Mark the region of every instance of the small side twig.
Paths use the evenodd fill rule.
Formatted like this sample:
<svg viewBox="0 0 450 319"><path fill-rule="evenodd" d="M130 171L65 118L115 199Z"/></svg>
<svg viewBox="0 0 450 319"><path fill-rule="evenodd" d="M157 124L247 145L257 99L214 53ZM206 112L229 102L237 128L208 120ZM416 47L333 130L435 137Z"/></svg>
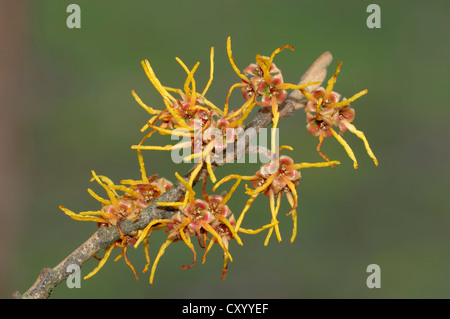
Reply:
<svg viewBox="0 0 450 319"><path fill-rule="evenodd" d="M21 294L17 291L13 294L13 298L34 299L44 299L49 297L55 287L68 278L70 274L67 270L69 266L74 264L80 267L89 259L99 252L107 247L120 238L119 230L115 227L102 227L95 232L92 236L56 266L53 268L46 268L42 269L36 281L25 293ZM120 228L124 234L128 234L135 230L144 229L153 219L170 219L176 211L156 205L155 201L143 210L139 218L134 221L127 220L120 224ZM322 83L326 76L328 66L332 60L332 56L330 52L325 52L314 62L302 77L299 84L318 81ZM292 116L295 111L305 107L306 103L303 96L299 90L294 90L279 107L280 119L286 117ZM258 133L260 128L264 128L270 125L272 121L272 113L261 109L249 123L246 128L254 128L254 135ZM158 198L157 202L172 202L176 201L184 195L186 190L182 182L178 182ZM207 173L206 167L203 167L197 176L194 185L204 178ZM183 177L188 181L194 167ZM308 92L313 90L321 84L307 87ZM248 149L249 141L255 136L250 136L246 143L244 148ZM215 163L212 168L214 169L227 163L226 162L219 164Z"/></svg>

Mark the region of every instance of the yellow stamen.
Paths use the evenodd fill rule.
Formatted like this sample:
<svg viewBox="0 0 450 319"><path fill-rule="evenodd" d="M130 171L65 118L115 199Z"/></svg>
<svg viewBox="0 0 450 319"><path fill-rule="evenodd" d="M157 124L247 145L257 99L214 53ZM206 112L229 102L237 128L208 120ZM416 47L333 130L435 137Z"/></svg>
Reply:
<svg viewBox="0 0 450 319"><path fill-rule="evenodd" d="M146 134L142 139L139 144L140 145L142 145L143 142L156 132L156 131L154 128L153 130ZM149 124L149 122L147 125L147 129Z"/></svg>
<svg viewBox="0 0 450 319"><path fill-rule="evenodd" d="M204 222L201 222L201 226L213 236L217 241L223 250L228 256L231 262L232 262L232 258L231 255L224 245L222 239L218 233L208 224Z"/></svg>
<svg viewBox="0 0 450 319"><path fill-rule="evenodd" d="M214 47L211 47L210 60L210 75L209 80L201 95L202 99L208 90L213 80L214 66Z"/></svg>
<svg viewBox="0 0 450 319"><path fill-rule="evenodd" d="M97 200L98 201L104 204L109 205L111 204L111 201L105 199L96 194L94 191L88 188L87 190L91 196Z"/></svg>
<svg viewBox="0 0 450 319"><path fill-rule="evenodd" d="M149 180L148 180L146 171L144 161L141 150L139 149L137 149L138 158L141 175L143 183L148 184L149 184Z"/></svg>
<svg viewBox="0 0 450 319"><path fill-rule="evenodd" d="M195 64L192 70L189 70L185 64L177 56L176 58L177 62L181 65L188 75L185 81L184 86L184 90L186 95L191 95L191 106L195 106L195 99L196 95L195 90L195 82L193 78L193 76L200 63L198 62ZM192 95L190 92L189 87L189 83L192 82Z"/></svg>
<svg viewBox="0 0 450 319"><path fill-rule="evenodd" d="M119 190L129 194L137 198L139 197L139 193L134 190L123 185L111 185L110 188L113 189Z"/></svg>
<svg viewBox="0 0 450 319"><path fill-rule="evenodd" d="M148 125L149 127L154 129L161 133L161 135L169 135L178 136L191 137L191 134L185 129L184 128L180 129L181 128L170 130L171 129L166 129L156 126L152 125Z"/></svg>
<svg viewBox="0 0 450 319"><path fill-rule="evenodd" d="M209 175L212 182L215 183L217 180L214 174L211 163L211 157L209 153L206 156L206 160L207 170Z"/></svg>
<svg viewBox="0 0 450 319"><path fill-rule="evenodd" d="M287 214L287 215L291 214L293 210L295 210L298 204L298 197L296 189L296 187L292 181L284 175L282 176L285 183L286 183L292 194L294 199L294 205L291 209ZM288 194L290 194L289 192Z"/></svg>
<svg viewBox="0 0 450 319"><path fill-rule="evenodd" d="M263 185L253 190L249 189L246 192L246 194L250 195L254 195L254 194L262 192L268 187L269 187L278 175L279 174L272 174L263 184Z"/></svg>
<svg viewBox="0 0 450 319"><path fill-rule="evenodd" d="M98 178L107 184L108 188L113 192L116 197L120 197L119 196L116 191L117 190L119 190L127 193L136 197L138 196L138 193L132 189L129 188L122 185L115 185L112 181L112 180L105 176L99 175L98 174ZM92 182L96 178L92 178L90 181Z"/></svg>
<svg viewBox="0 0 450 319"><path fill-rule="evenodd" d="M237 84L233 84L230 88L226 98L225 105L223 113L223 116L226 116L228 114L229 104L229 99L233 90L234 89L238 87L242 87L246 85L242 83L235 83Z"/></svg>
<svg viewBox="0 0 450 319"><path fill-rule="evenodd" d="M159 80L157 78L148 60L145 60L141 62L141 63L147 76L153 85L165 100L171 100L174 102L177 100L167 92L161 84Z"/></svg>
<svg viewBox="0 0 450 319"><path fill-rule="evenodd" d="M205 107L198 105L191 105L190 107L194 110L202 110L206 112L209 112L209 109ZM195 95L198 96L198 95L199 94Z"/></svg>
<svg viewBox="0 0 450 319"><path fill-rule="evenodd" d="M228 257L224 252L223 257L224 263L222 273L221 280L224 280L226 277L228 266Z"/></svg>
<svg viewBox="0 0 450 319"><path fill-rule="evenodd" d="M292 235L290 241L292 243L293 243L296 237L297 233L297 213L296 209L293 209L292 213L293 229ZM287 193L287 198L292 208L294 208L294 204L296 207L297 205L292 197L293 196L289 193Z"/></svg>
<svg viewBox="0 0 450 319"><path fill-rule="evenodd" d="M187 269L190 268L195 265L196 261L196 252L194 247L189 236L187 238L185 235L184 230L185 226L181 228L180 228L179 232L180 236L185 244L189 247L193 254L194 255L192 264L189 266L182 266L183 269ZM188 216L188 221L190 222L191 220ZM188 222L186 225L189 224Z"/></svg>
<svg viewBox="0 0 450 319"><path fill-rule="evenodd" d="M153 219L140 233L140 235L138 239L134 245L134 248L137 248L142 241L146 238L148 238L148 237L151 232L151 228L158 223L165 224L169 223L171 221L168 219Z"/></svg>
<svg viewBox="0 0 450 319"><path fill-rule="evenodd" d="M114 193L115 197L120 197L116 190L120 190L124 192L126 192L134 196L135 195L137 195L137 193L133 190L126 187L122 185L118 186L114 184L112 180L105 176L99 175L98 174L98 178L106 184L110 190ZM91 178L90 182L94 181L95 179L96 178Z"/></svg>
<svg viewBox="0 0 450 319"><path fill-rule="evenodd" d="M112 204L117 205L118 202L116 197L113 191L106 185L102 183L100 179L92 169L92 174L94 179L105 189L112 203Z"/></svg>
<svg viewBox="0 0 450 319"><path fill-rule="evenodd" d="M193 159L202 157L203 158L207 156L215 146L215 139L213 139L207 144L201 152L197 152L189 155L183 158L183 161L187 162Z"/></svg>
<svg viewBox="0 0 450 319"><path fill-rule="evenodd" d="M242 179L242 178L240 175L237 179L237 180L233 186L224 198L223 197L222 204L225 205L231 197L234 192L240 183Z"/></svg>
<svg viewBox="0 0 450 319"><path fill-rule="evenodd" d="M187 241L187 238L191 238L189 237L186 238L184 231L184 228L187 226L183 226L185 227L180 228L179 232L182 239L189 248L194 249L194 247L191 241ZM187 219L188 221L187 225L188 224L190 223L191 219L189 216Z"/></svg>
<svg viewBox="0 0 450 319"><path fill-rule="evenodd" d="M251 229L249 229L239 228L239 231L243 233L250 234L256 234L268 228L270 228L274 227L277 223L278 225L279 221L276 221L270 224L265 225L260 228L255 230Z"/></svg>
<svg viewBox="0 0 450 319"><path fill-rule="evenodd" d="M237 115L241 112L243 112L241 118L237 119L237 120L230 123L228 127L233 128L238 126L242 124L243 122L248 116L256 104L255 102L254 104L254 99L253 97L248 100L244 104L240 109L235 112L231 113L233 114L226 119L230 119L233 117Z"/></svg>
<svg viewBox="0 0 450 319"><path fill-rule="evenodd" d="M101 223L105 223L105 220L98 217L90 216L86 216L77 214L66 208L60 205L59 207L64 213L70 217L75 220L82 221L91 221Z"/></svg>
<svg viewBox="0 0 450 319"><path fill-rule="evenodd" d="M231 174L223 178L218 182L216 183L212 189L214 191L222 184L225 182L230 180L234 178L238 179L247 180L254 180L260 178L256 176L243 176L235 174Z"/></svg>
<svg viewBox="0 0 450 319"><path fill-rule="evenodd" d="M277 196L277 204L275 208L275 197L272 190L270 192L270 205L272 216L272 223L276 222L277 220L277 216L279 209L281 200L281 194L280 192ZM266 247L268 244L268 242L272 234L274 227L275 229L276 235L279 242L281 242L281 235L280 235L278 223L276 223L276 225L270 229L266 237L264 244Z"/></svg>
<svg viewBox="0 0 450 319"><path fill-rule="evenodd" d="M284 149L289 149L287 150L293 151L293 148L291 146L285 145L283 145L279 147L278 152L279 154L280 152L280 151Z"/></svg>
<svg viewBox="0 0 450 319"><path fill-rule="evenodd" d="M105 221L104 222L111 218L112 218L116 217L114 215L109 213L105 213L104 211L84 211L86 212L81 212L77 215L82 216L90 216L90 217L94 216L98 216L102 217Z"/></svg>
<svg viewBox="0 0 450 319"><path fill-rule="evenodd" d="M212 238L210 242L210 243L205 251L205 252L202 259L202 264L204 264L206 260L206 256L207 254L210 250L214 244L215 242L215 238Z"/></svg>
<svg viewBox="0 0 450 319"><path fill-rule="evenodd" d="M317 81L315 82L311 82L304 84L300 85L296 85L288 83L283 83L278 85L277 88L277 89L282 90L286 90L290 89L294 90L299 89L299 90L312 85L320 84L322 82Z"/></svg>
<svg viewBox="0 0 450 319"><path fill-rule="evenodd" d="M197 176L203 165L203 157L201 157L199 161L199 162L195 168L192 172L189 181L189 185L192 186L194 181Z"/></svg>
<svg viewBox="0 0 450 319"><path fill-rule="evenodd" d="M224 112L221 110L210 101L208 100L204 97L202 97L203 101L204 104L208 106L212 109L216 111L219 115L224 116ZM199 96L198 93L197 96Z"/></svg>
<svg viewBox="0 0 450 319"><path fill-rule="evenodd" d="M149 242L148 237L143 240L143 247L145 254L145 258L147 262L144 268L143 273L146 273L148 271L148 267L149 267L151 261L149 253Z"/></svg>
<svg viewBox="0 0 450 319"><path fill-rule="evenodd" d="M149 120L147 122L140 130L141 132L145 132L148 128L150 124L151 125L154 124L157 120L161 120L166 119L171 116L170 115L169 113L168 115L166 110L163 111L161 113L165 112L163 113L165 114L159 114L154 116ZM145 139L149 137L148 134L143 138ZM151 132L150 135L154 133L154 131Z"/></svg>
<svg viewBox="0 0 450 319"><path fill-rule="evenodd" d="M256 56L256 62L261 70L263 74L263 76L266 82L270 85L272 84L272 81L271 76L269 71L270 69L270 65L269 58L266 57L258 54Z"/></svg>
<svg viewBox="0 0 450 319"><path fill-rule="evenodd" d="M183 61L177 57L175 58L178 63L180 64L187 74L191 73L190 72L189 68L185 65ZM186 90L185 91L186 93Z"/></svg>
<svg viewBox="0 0 450 319"><path fill-rule="evenodd" d="M229 59L231 65L236 74L242 79L248 83L250 83L250 82L247 77L243 75L237 67L234 60L232 55L231 44L231 39L229 36L227 39L227 52Z"/></svg>
<svg viewBox="0 0 450 319"><path fill-rule="evenodd" d="M226 225L232 234L233 236L236 240L238 244L242 246L243 244L242 240L240 238L234 228L230 223L228 219L225 217L221 215L217 215L216 217L224 224Z"/></svg>
<svg viewBox="0 0 450 319"><path fill-rule="evenodd" d="M334 85L336 82L337 75L339 74L342 63L343 62L338 62L338 65L336 70L334 74L329 80L327 84L327 87L324 96L325 100L327 100L331 93L334 87Z"/></svg>
<svg viewBox="0 0 450 319"><path fill-rule="evenodd" d="M131 186L144 183L144 181L140 180L134 180L128 179L126 180L121 180L120 183L123 184L127 185L131 185Z"/></svg>
<svg viewBox="0 0 450 319"><path fill-rule="evenodd" d="M239 218L236 223L235 230L237 233L239 230L243 220L246 213L249 209L256 198L258 197L259 193L255 193L257 194L252 195L247 201L245 206L239 217Z"/></svg>
<svg viewBox="0 0 450 319"><path fill-rule="evenodd" d="M193 153L183 158L184 163L185 162L189 162L194 159L197 158L203 157L202 156L202 152L196 152L198 153Z"/></svg>
<svg viewBox="0 0 450 319"><path fill-rule="evenodd" d="M323 100L321 96L317 102L316 109L316 118L317 120L321 120L321 118L319 114L320 110L320 108L322 105Z"/></svg>
<svg viewBox="0 0 450 319"><path fill-rule="evenodd" d="M332 134L344 148L346 151L348 155L352 160L354 163L354 169L356 169L358 168L358 164L354 154L352 150L345 140L330 127L329 128L329 129Z"/></svg>
<svg viewBox="0 0 450 319"><path fill-rule="evenodd" d="M194 66L190 73L188 75L186 82L190 81L191 83L192 88L191 99L190 104L191 102L191 106L194 106L196 101L196 85L193 76L200 63L198 61ZM185 82L185 90L188 89ZM186 90L186 94L188 94L187 92Z"/></svg>
<svg viewBox="0 0 450 319"><path fill-rule="evenodd" d="M294 51L294 46L290 45L285 45L281 47L276 49L277 50L274 50L270 57L269 62L269 66L271 65L276 54L277 54L283 50L287 48L288 48L293 51Z"/></svg>
<svg viewBox="0 0 450 319"><path fill-rule="evenodd" d="M188 126L183 118L181 118L180 114L173 108L172 107L169 103L166 103L166 108L172 116L173 116L180 126L188 130L189 130L189 126Z"/></svg>
<svg viewBox="0 0 450 319"><path fill-rule="evenodd" d="M189 142L185 142L174 145L158 146L137 145L132 145L132 149L151 150L164 150L168 151L178 149L180 149L191 145L191 142L187 141Z"/></svg>
<svg viewBox="0 0 450 319"><path fill-rule="evenodd" d="M343 101L336 103L331 106L334 108L338 108L348 104L354 101L360 97L368 93L368 90L366 89L364 90L359 92L351 97L351 98L343 100Z"/></svg>
<svg viewBox="0 0 450 319"><path fill-rule="evenodd" d="M176 235L182 230L191 222L191 218L189 217L188 217L184 219L176 228L172 230L170 235L168 236L171 237L176 238Z"/></svg>
<svg viewBox="0 0 450 319"><path fill-rule="evenodd" d="M304 163L288 165L286 168L289 170L296 170L306 168L311 168L315 167L317 168L322 167L326 167L336 164L334 165L338 165L341 163L338 161L332 161L328 162L310 163Z"/></svg>
<svg viewBox="0 0 450 319"><path fill-rule="evenodd" d="M182 202L157 202L156 205L161 206L170 206L168 207L172 206L175 207L182 206L185 204Z"/></svg>
<svg viewBox="0 0 450 319"><path fill-rule="evenodd" d="M184 93L181 89L174 88L166 86L164 86L164 90L165 89L168 91L173 92L179 94L182 98L182 100L184 100L186 96ZM186 66L186 69L185 69L188 74L189 72L189 71Z"/></svg>
<svg viewBox="0 0 450 319"><path fill-rule="evenodd" d="M276 137L277 127L280 115L279 116L278 107L278 103L277 103L275 98L272 98L272 111L273 117L272 121L273 123L271 141L271 150L274 154L276 151Z"/></svg>
<svg viewBox="0 0 450 319"><path fill-rule="evenodd" d="M314 96L305 89L303 88L298 89L300 90L304 97L305 97L309 100L313 102L316 102L317 100Z"/></svg>
<svg viewBox="0 0 450 319"><path fill-rule="evenodd" d="M158 110L156 110L146 105L135 92L133 89L131 92L133 96L140 106L142 106L148 113L153 115L158 114L162 111Z"/></svg>
<svg viewBox="0 0 450 319"><path fill-rule="evenodd" d="M321 134L319 136L319 142L317 148L316 148L318 153L323 157L321 158L323 158L329 162L330 162L330 160L326 155L321 152L321 148L324 140L324 136L325 135ZM332 165L331 166L332 168L336 168Z"/></svg>
<svg viewBox="0 0 450 319"><path fill-rule="evenodd" d="M135 276L136 280L139 281L139 279L137 275L134 267L131 262L128 258L127 253L126 255L127 250L127 246L126 244L123 248L123 255L125 259L126 264L130 267Z"/></svg>
<svg viewBox="0 0 450 319"><path fill-rule="evenodd" d="M186 187L186 197L190 198L189 199L189 202L192 206L195 202L195 194L196 194L192 187L192 183L188 182L176 172L175 171L175 175L180 182Z"/></svg>
<svg viewBox="0 0 450 319"><path fill-rule="evenodd" d="M124 255L124 250L122 250L120 254L113 260L115 262L121 259Z"/></svg>

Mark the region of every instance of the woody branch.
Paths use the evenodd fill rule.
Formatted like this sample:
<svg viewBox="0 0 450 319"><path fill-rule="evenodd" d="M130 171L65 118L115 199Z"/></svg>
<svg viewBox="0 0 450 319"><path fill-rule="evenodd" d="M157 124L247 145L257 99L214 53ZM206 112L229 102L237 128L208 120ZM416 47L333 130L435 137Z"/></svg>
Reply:
<svg viewBox="0 0 450 319"><path fill-rule="evenodd" d="M70 265L77 265L81 268L85 262L99 252L107 247L120 238L119 230L115 227L102 227L95 232L91 237L53 268L43 268L34 284L23 294L17 291L13 293L13 298L32 299L47 299L51 294L53 289L62 282L67 279L70 274L67 270ZM171 209L167 207L158 206L155 201L143 210L139 218L134 221L126 220L119 226L124 234L128 234L135 230L142 229L146 227L152 220L159 219L170 219L177 210ZM332 56L330 52L325 52L313 63L300 80L299 85L311 82L323 82L326 76L328 66L332 60ZM279 105L279 111L280 119L286 117L292 116L296 110L302 109L306 105L306 101L299 90L295 90ZM272 122L272 114L270 110L262 108L247 125L245 129L252 128L254 129L245 142L245 149L248 150L250 140L256 136L261 128L269 126ZM186 191L185 186L179 181L158 198L158 202L172 202L176 201L184 195ZM206 165L204 165L194 181L194 184L203 179L207 173ZM193 167L183 178L188 181L191 174L194 169ZM226 160L223 163L213 163L213 169L226 164ZM306 88L309 91L313 90L321 84L317 84Z"/></svg>

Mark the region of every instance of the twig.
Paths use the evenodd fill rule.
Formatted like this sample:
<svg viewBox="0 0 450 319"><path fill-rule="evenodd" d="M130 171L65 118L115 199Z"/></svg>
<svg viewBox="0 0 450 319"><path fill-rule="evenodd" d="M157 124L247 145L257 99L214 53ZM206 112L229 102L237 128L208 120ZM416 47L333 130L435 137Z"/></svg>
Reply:
<svg viewBox="0 0 450 319"><path fill-rule="evenodd" d="M91 237L56 266L53 269L47 268L42 269L36 281L25 293L21 294L17 291L13 293L13 298L34 299L44 299L49 297L56 286L68 278L70 274L67 270L69 266L75 264L81 268L83 264L97 253L111 245L112 243L120 238L120 234L116 227L102 227L94 233ZM165 207L158 206L155 201L143 210L139 218L134 221L126 220L121 223L120 227L124 234L128 234L135 230L144 229L153 219L170 219L176 211ZM326 69L332 60L332 56L330 52L325 52L316 60L302 77L299 84L317 81L322 82L326 76ZM279 107L280 119L285 117L292 116L295 111L304 107L305 103L303 96L299 90L294 90ZM249 141L258 133L259 129L269 126L272 121L272 112L261 109L245 129L254 128L254 136L250 136L245 145L245 149L248 149ZM183 196L186 190L182 183L178 182L158 198L157 202L172 202L176 201ZM194 184L203 179L207 173L206 167L203 167L197 176ZM224 163L213 163L213 169L226 164L225 160ZM183 177L188 181L190 176L193 168ZM318 84L307 88L309 92L321 84Z"/></svg>

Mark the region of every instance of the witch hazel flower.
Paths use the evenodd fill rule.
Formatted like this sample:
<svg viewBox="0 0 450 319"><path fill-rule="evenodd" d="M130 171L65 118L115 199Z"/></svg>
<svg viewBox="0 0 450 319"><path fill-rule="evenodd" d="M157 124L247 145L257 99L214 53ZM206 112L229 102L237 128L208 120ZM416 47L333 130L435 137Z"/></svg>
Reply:
<svg viewBox="0 0 450 319"><path fill-rule="evenodd" d="M139 280L134 267L127 256L127 250L129 245L135 245L141 230L137 230L125 235L119 225L126 220L136 220L147 206L172 186L171 182L164 178L158 178L158 174L147 177L141 153L138 150L138 157L142 175L142 180L124 180L120 182L124 185L115 185L113 181L105 176L99 175L92 171L93 178L90 181L95 181L104 188L108 196L108 199L103 198L96 194L92 189L88 189L89 194L102 204L101 210L81 212L77 214L61 205L59 208L67 215L75 220L96 222L98 227L117 227L121 237L105 248L105 255L101 258L94 256L100 262L96 268L83 278L88 279L97 274L107 261L114 248L121 248L121 253L113 260L116 261L124 257L126 263L132 271L137 281ZM145 257L149 263L148 242L144 242ZM120 196L118 191L124 192Z"/></svg>
<svg viewBox="0 0 450 319"><path fill-rule="evenodd" d="M166 109L162 110L156 110L144 104L133 90L132 93L137 102L149 113L153 115L140 131L152 130L144 136L139 145L133 145L131 149L172 151L180 149L191 149L191 154L182 159L185 161L196 160L197 164L189 182L191 186L201 168L206 164L211 181L215 183L217 181L212 168L212 162L222 159L223 151L227 145L236 139L236 129L243 127L243 122L248 116L252 106L252 101L245 102L241 108L246 111L228 113L228 99L225 105L224 110L222 110L206 99L205 95L212 83L214 67L214 49L211 47L210 64L210 79L201 94L197 92L194 75L199 65L198 61L191 70L178 58L176 58L187 74L183 90L163 86L156 75L148 60L141 62L150 81L163 98ZM163 135L179 136L187 139L175 145L155 146L142 143L156 132ZM181 98L174 97L172 93L178 94Z"/></svg>
<svg viewBox="0 0 450 319"><path fill-rule="evenodd" d="M347 129L363 140L367 153L373 160L376 166L378 166L378 161L371 149L369 144L363 132L356 129L356 127L351 123L355 117L355 110L349 104L367 93L367 89L361 91L350 98L340 101L341 95L333 91L337 76L339 73L342 62L339 62L336 71L329 81L326 88L320 87L310 93L303 88L300 89L303 95L309 100L305 108L307 123L306 127L310 134L319 137L319 143L317 147L318 153L329 162L329 158L320 151L325 137L335 137L344 148L354 164L354 168L358 169L358 164L353 151L347 143L341 136ZM337 133L332 127L339 127L339 133Z"/></svg>
<svg viewBox="0 0 450 319"><path fill-rule="evenodd" d="M221 279L225 279L228 268L228 261L233 261L229 249L229 240L234 239L242 246L242 242L234 228L236 223L234 217L229 208L226 204L235 190L235 187L224 197L217 195L208 195L205 190L206 176L203 185L203 200L195 198L195 193L189 183L176 172L176 176L183 184L187 190L185 197L186 201L171 203L158 203L156 204L167 206L180 207L179 211L170 219L159 219L151 221L147 227L142 230L134 247L137 248L141 241L147 240L154 229L159 229L164 228L169 235L161 247L153 263L149 281L152 285L157 266L160 259L164 254L167 247L172 243L178 241L182 241L189 247L193 254L193 262L188 266L182 265L182 269L188 269L193 267L196 263L197 256L196 251L191 240L191 236L196 236L199 244L205 251L202 261L204 263L207 254L216 242L223 250L224 264ZM149 267L148 263L144 270L145 273Z"/></svg>
<svg viewBox="0 0 450 319"><path fill-rule="evenodd" d="M246 194L250 196L242 212L237 221L235 230L249 234L255 234L269 228L269 230L264 245L267 245L274 230L276 234L278 241L282 240L278 225L279 222L277 218L280 207L282 195L286 195L291 208L285 215L292 215L293 225L293 229L291 239L291 244L295 240L297 233L297 218L298 196L296 189L301 178L300 170L304 168L319 167L325 167L340 164L338 161L333 161L317 163L302 163L296 164L291 157L284 155L279 156L279 152L283 149L294 150L289 146L281 146L275 154L271 154L272 158L271 161L263 165L253 176L245 176L234 174L226 176L214 185L213 190L215 190L223 183L232 179L237 179L236 185L242 180L250 181L254 189L249 188L246 184ZM245 215L255 200L261 193L269 198L271 217L271 222L256 230L246 229L241 227Z"/></svg>
<svg viewBox="0 0 450 319"><path fill-rule="evenodd" d="M242 87L242 94L244 98L248 103L248 106L244 105L238 112L249 112L254 105L258 105L264 108L267 107L271 108L273 117L272 142L272 152L276 152L275 145L275 138L276 130L280 116L278 110L279 104L287 98L287 89L300 89L312 85L321 83L319 82L314 82L297 85L288 83L284 83L282 73L273 62L276 55L283 50L287 48L294 50L294 47L290 45L285 45L273 51L270 57L260 55L256 54L256 63L252 63L245 68L242 74L236 64L232 55L231 44L231 37L227 38L227 51L231 66L237 75L241 78L241 82L235 84L230 88L227 99L227 102L234 88Z"/></svg>

